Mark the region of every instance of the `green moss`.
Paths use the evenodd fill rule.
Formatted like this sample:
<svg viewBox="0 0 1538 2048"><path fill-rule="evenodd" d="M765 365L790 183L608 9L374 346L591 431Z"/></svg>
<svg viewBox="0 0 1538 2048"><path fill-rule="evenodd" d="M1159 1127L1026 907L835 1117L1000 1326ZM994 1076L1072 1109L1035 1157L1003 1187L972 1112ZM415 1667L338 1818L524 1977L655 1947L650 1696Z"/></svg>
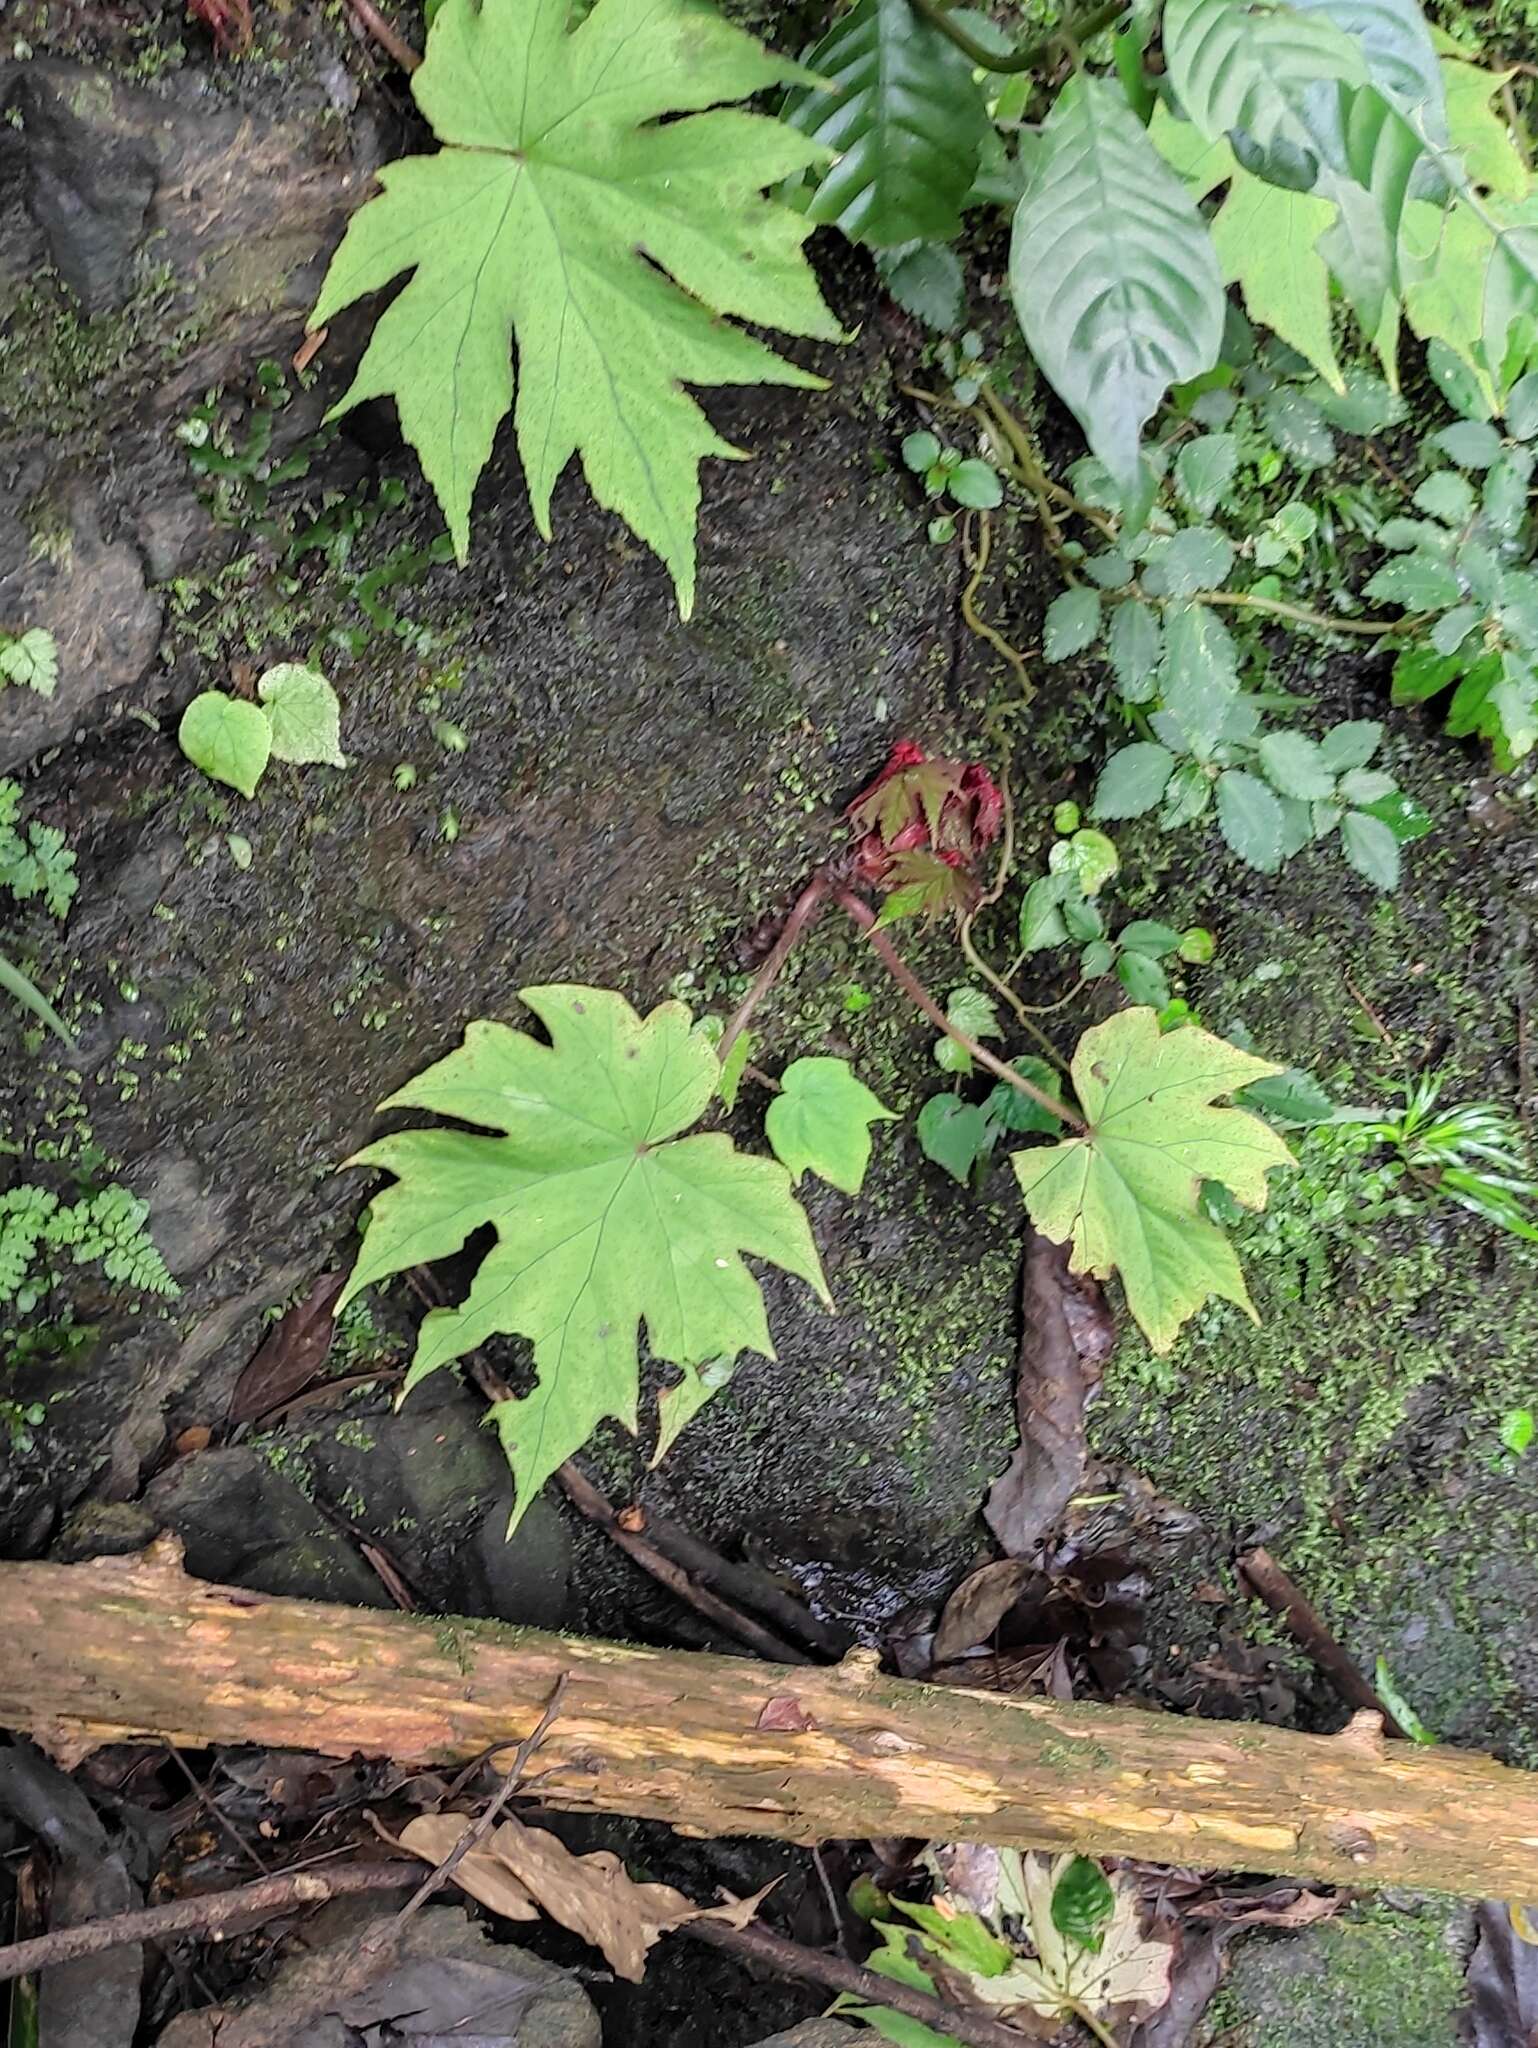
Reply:
<svg viewBox="0 0 1538 2048"><path fill-rule="evenodd" d="M1317 1928L1306 1939L1250 1940L1237 1950L1229 1977L1205 2014L1199 2041L1213 2048L1343 2048L1455 2048L1463 1989L1457 1946L1458 1908L1429 1900L1411 1912L1372 1907Z"/></svg>
<svg viewBox="0 0 1538 2048"><path fill-rule="evenodd" d="M173 324L174 282L169 265L146 270L126 303L118 312L82 319L72 294L50 276L21 284L0 308L0 414L22 433L46 432L55 437L79 431L108 435L119 404L148 387L183 355L198 333L195 325ZM111 388L113 404L104 405L103 386Z"/></svg>

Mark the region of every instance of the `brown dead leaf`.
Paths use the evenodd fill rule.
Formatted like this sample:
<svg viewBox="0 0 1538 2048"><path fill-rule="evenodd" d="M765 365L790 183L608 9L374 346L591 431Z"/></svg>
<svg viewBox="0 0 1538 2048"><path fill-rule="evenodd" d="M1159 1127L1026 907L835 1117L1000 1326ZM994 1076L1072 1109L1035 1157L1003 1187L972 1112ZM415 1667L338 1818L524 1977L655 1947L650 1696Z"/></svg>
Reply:
<svg viewBox="0 0 1538 2048"><path fill-rule="evenodd" d="M1092 1279L1068 1273L1069 1248L1056 1246L1027 1225L1022 1286L1023 1333L1017 1376L1016 1405L1021 1440L1007 1467L991 1487L983 1505L983 1517L1010 1558L1029 1556L1056 1524L1081 1481L1085 1462L1084 1410L1115 1342L1115 1327L1102 1290Z"/></svg>
<svg viewBox="0 0 1538 2048"><path fill-rule="evenodd" d="M1280 1886L1249 1894L1226 1894L1188 1908L1188 1919L1217 1922L1229 1928L1268 1926L1279 1928L1300 1928L1334 1916L1340 1909L1344 1897L1338 1892L1315 1892L1293 1886Z"/></svg>
<svg viewBox="0 0 1538 2048"><path fill-rule="evenodd" d="M322 1274L305 1297L288 1310L271 1330L239 1376L231 1397L229 1419L231 1426L259 1420L303 1392L324 1368L334 1333L333 1307L345 1283L346 1273Z"/></svg>
<svg viewBox="0 0 1538 2048"><path fill-rule="evenodd" d="M208 1448L212 1440L212 1431L205 1425L192 1425L179 1432L173 1443L174 1454L179 1457L192 1455Z"/></svg>
<svg viewBox="0 0 1538 2048"><path fill-rule="evenodd" d="M453 1881L481 1903L512 1921L537 1921L540 1916L537 1905L491 1847L497 1831L467 1852L453 1872ZM396 1838L399 1846L435 1867L447 1859L471 1822L463 1815L446 1813L414 1817Z"/></svg>
<svg viewBox="0 0 1538 2048"><path fill-rule="evenodd" d="M576 1856L552 1833L507 1818L454 1869L453 1880L494 1910L507 1911L501 1900L524 1904L508 1916L523 1919L535 1918L534 1906L601 1950L617 1974L631 1982L641 1982L647 1950L661 1935L700 1914L690 1899L670 1886L632 1881L618 1856L607 1850ZM401 1834L400 1844L432 1864L440 1863L452 1849L466 1825L460 1816L444 1815L413 1820Z"/></svg>
<svg viewBox="0 0 1538 2048"><path fill-rule="evenodd" d="M780 1694L769 1698L755 1722L756 1729L805 1732L816 1727L815 1718L806 1711L794 1694Z"/></svg>
<svg viewBox="0 0 1538 2048"><path fill-rule="evenodd" d="M1013 1557L984 1565L964 1579L946 1603L934 1639L933 1656L936 1663L946 1663L989 1639L1037 1570L1028 1559Z"/></svg>
<svg viewBox="0 0 1538 2048"><path fill-rule="evenodd" d="M1530 1937L1538 1912L1519 1903L1486 1900L1476 1908L1477 1941L1468 1966L1467 1987L1471 2003L1469 2021L1472 2048L1531 2048L1538 2039L1538 1948Z"/></svg>
<svg viewBox="0 0 1538 2048"><path fill-rule="evenodd" d="M756 1916L763 1902L781 1880L777 1877L746 1898L739 1898L727 1891L722 1903L709 1909L705 1909L690 1917L705 1920L718 1921L740 1932L744 1930Z"/></svg>

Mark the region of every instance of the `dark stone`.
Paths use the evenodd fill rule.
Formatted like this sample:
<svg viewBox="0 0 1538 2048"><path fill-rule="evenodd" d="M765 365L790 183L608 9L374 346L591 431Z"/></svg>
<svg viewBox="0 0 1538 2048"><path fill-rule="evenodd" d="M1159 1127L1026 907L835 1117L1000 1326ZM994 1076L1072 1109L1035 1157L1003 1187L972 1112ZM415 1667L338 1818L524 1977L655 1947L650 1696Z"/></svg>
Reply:
<svg viewBox="0 0 1538 2048"><path fill-rule="evenodd" d="M299 1490L252 1450L238 1447L201 1452L177 1462L145 1491L144 1506L159 1526L171 1529L185 1545L187 1570L192 1576L279 1596L334 1601L363 1606L390 1606L389 1597L353 1545L320 1514Z"/></svg>
<svg viewBox="0 0 1538 2048"><path fill-rule="evenodd" d="M141 121L133 119L131 99L106 78L70 67L36 64L24 68L17 98L27 149L30 214L45 237L51 261L88 316L118 309L130 294L134 256L142 240L159 173L159 153Z"/></svg>
<svg viewBox="0 0 1538 2048"><path fill-rule="evenodd" d="M248 2000L179 2015L159 2037L159 2048L216 2048L221 2032L237 2014L264 2018L270 2039L283 2039L289 2048L343 2048L363 2035L333 2017L301 2019L356 1957L363 1941L392 1927L394 1911L381 1912L376 1899L335 1900L307 1922L305 1951L284 1963L270 1985ZM371 2006L382 1993L387 2011L390 1982L423 1963L463 1963L500 1970L535 1989L518 2027L517 2040L529 2048L601 2048L598 2016L576 1976L517 1945L491 1941L483 1927L468 1918L458 1905L429 1905L404 1926L390 1971L373 1982L366 1996Z"/></svg>
<svg viewBox="0 0 1538 2048"><path fill-rule="evenodd" d="M136 550L124 541L103 538L103 498L94 486L78 480L69 487L67 524L47 553L18 546L0 577L0 618L52 632L58 644L59 680L52 698L16 686L0 690L0 772L23 765L46 748L67 740L79 726L98 721L106 704L125 701L143 679L155 658L162 624L162 600L148 589L143 564ZM19 532L21 508L0 496L0 529Z"/></svg>
<svg viewBox="0 0 1538 2048"><path fill-rule="evenodd" d="M126 1502L87 1501L65 1521L49 1551L50 1561L65 1564L81 1562L100 1556L128 1555L143 1549L160 1530L154 1515L140 1505Z"/></svg>

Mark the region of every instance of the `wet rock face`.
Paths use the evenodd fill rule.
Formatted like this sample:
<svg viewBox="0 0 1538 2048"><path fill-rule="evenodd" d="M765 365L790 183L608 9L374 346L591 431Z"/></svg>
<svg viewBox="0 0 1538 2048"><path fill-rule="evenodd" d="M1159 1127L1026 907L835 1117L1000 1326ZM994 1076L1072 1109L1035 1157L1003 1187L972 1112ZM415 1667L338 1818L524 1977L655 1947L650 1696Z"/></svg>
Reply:
<svg viewBox="0 0 1538 2048"><path fill-rule="evenodd" d="M72 67L39 64L24 67L12 102L25 139L29 213L44 236L52 263L88 318L119 309L130 294L135 256L144 237L161 167L155 135L142 107L105 77Z"/></svg>
<svg viewBox="0 0 1538 2048"><path fill-rule="evenodd" d="M65 1115L151 1208L184 1296L166 1316L95 1304L98 1349L25 1385L61 1417L0 1488L0 1548L37 1548L87 1490L128 1501L157 1470L155 1502L211 1576L350 1599L380 1594L334 1525L244 1449L167 1464L167 1442L189 1424L220 1430L230 1385L260 1337L260 1314L349 1253L364 1182L336 1168L375 1128L375 1106L482 1016L517 1016L516 990L541 980L594 981L649 1007L678 984L702 1010L752 961L741 934L782 909L839 832L838 810L902 733L960 745L979 678L954 634L948 560L931 549L880 405L888 370L879 333L816 357L827 392L711 393L711 418L753 461L705 466L697 615L682 624L664 574L570 474L556 492L554 545L539 540L507 432L478 493L472 563L385 593L397 620L340 608L338 572L313 555L294 570L255 532L213 525L173 429L214 384L250 393L259 362L291 360L326 256L387 144L320 28L263 99L233 109L192 65L146 92L54 56L0 75L23 124L0 132L0 617L58 633L62 674L56 700L0 691L0 772L37 762L28 798L80 851L82 887L61 942L39 918L26 927L82 1035L81 1083L16 1062L0 1011L0 1133L34 1134L42 1114ZM836 1507L874 1579L922 1539L931 1560L941 1522L960 1543L1009 1432L1010 1280L959 1288L943 1241L919 1219L891 1301L956 1300L956 1318L896 1332L854 1282L922 1164L894 1126L879 1184L861 1204L811 1199L841 1314L829 1317L799 1284L768 1282L779 1363L747 1361L720 1425L703 1417L680 1452L703 1487L672 1505L730 1547L749 1521L773 1524L775 1557L813 1555ZM446 1426L425 1386L396 1417L367 1417L373 1449L303 1418L291 1436L328 1511L348 1498L433 1605L618 1632L651 1624L595 1581L586 1530L569 1561L558 1508L506 1548L507 1474L469 1396ZM175 750L174 717L194 693L318 647L340 695L348 768L274 772L250 804L200 778ZM907 1062L893 1107L934 1085L926 1039L883 1000L862 1043L832 1044L835 978L879 984L832 922L802 994L788 997L774 1054L841 1049ZM354 544L349 575L427 548L442 522L411 458L367 422L315 458L345 510L398 479L404 502ZM304 443L344 387L358 336L332 330L313 390L295 393L278 431ZM91 171L95 145L153 173L147 202L113 211ZM85 320L45 261L72 271L109 309ZM6 350L22 305L45 346ZM928 1373L920 1426L899 1374ZM465 734L463 753L434 736L440 711ZM852 327L868 290L863 273L844 294ZM256 565L216 584L226 553ZM176 624L190 588L198 632ZM741 1135L761 1150L757 1105Z"/></svg>
<svg viewBox="0 0 1538 2048"><path fill-rule="evenodd" d="M49 629L59 641L61 684L51 701L19 689L0 690L0 773L128 710L160 710L169 681L155 666L166 602L154 585L208 563L233 537L217 534L170 432L181 412L213 385L248 376L264 356L293 354L328 255L381 154L369 115L341 118L357 90L322 62L293 81L278 112L220 106L193 71L175 75L168 92L147 92L85 65L41 57L0 70L0 117L10 122L0 154L0 621Z"/></svg>

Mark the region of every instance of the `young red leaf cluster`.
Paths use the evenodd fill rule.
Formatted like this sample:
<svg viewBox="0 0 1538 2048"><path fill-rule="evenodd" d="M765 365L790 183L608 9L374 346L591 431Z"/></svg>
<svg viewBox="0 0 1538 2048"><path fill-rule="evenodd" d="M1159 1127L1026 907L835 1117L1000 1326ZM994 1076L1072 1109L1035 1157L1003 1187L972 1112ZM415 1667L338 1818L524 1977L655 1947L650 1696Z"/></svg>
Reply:
<svg viewBox="0 0 1538 2048"><path fill-rule="evenodd" d="M1002 830L1004 800L985 766L929 755L912 740L898 740L877 778L849 805L846 814L857 836L856 865L860 878L888 893L904 892L908 913L931 914L946 909L966 910L977 898L980 890L972 871L976 860Z"/></svg>

